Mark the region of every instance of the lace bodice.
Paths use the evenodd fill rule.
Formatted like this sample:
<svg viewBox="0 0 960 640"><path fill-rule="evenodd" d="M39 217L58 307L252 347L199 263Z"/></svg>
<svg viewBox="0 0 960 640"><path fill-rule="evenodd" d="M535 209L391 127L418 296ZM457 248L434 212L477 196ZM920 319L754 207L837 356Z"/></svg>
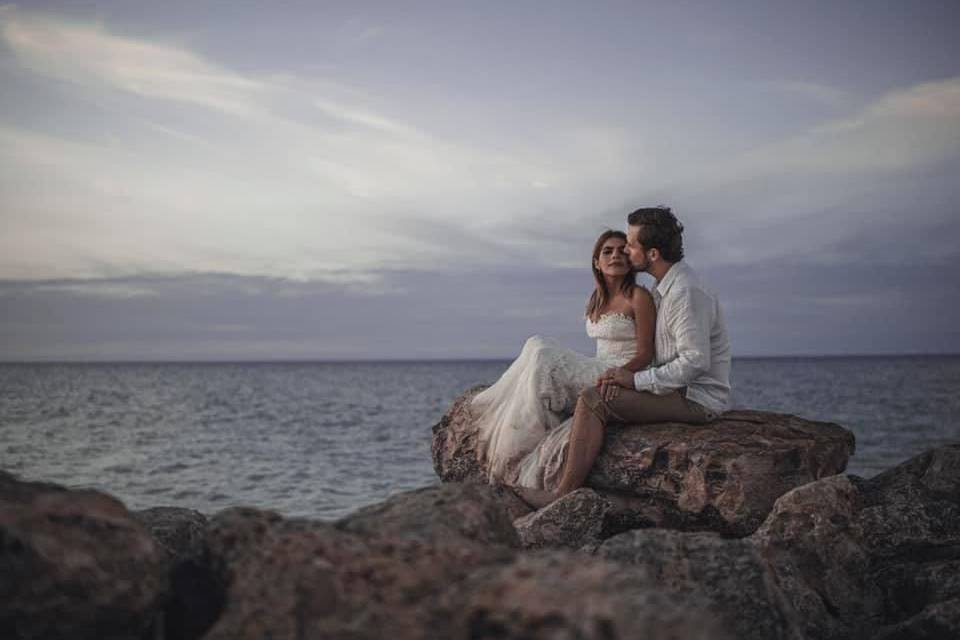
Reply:
<svg viewBox="0 0 960 640"><path fill-rule="evenodd" d="M601 316L596 323L587 318L586 323L586 331L588 336L596 340L597 348L596 357L605 359L628 360L636 356L636 343L635 324L633 319L623 313L612 313Z"/></svg>

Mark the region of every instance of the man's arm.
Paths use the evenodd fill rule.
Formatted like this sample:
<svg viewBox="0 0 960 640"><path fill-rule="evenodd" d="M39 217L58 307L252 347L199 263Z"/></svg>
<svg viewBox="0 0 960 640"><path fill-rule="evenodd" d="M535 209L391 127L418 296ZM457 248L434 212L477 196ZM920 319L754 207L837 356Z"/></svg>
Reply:
<svg viewBox="0 0 960 640"><path fill-rule="evenodd" d="M645 390L661 396L686 385L709 370L711 353L710 336L715 317L715 304L710 296L698 288L687 288L678 292L667 309L662 309L658 322L665 322L669 332L676 340L677 354L675 358L656 367L637 372L634 376L634 385L637 390Z"/></svg>

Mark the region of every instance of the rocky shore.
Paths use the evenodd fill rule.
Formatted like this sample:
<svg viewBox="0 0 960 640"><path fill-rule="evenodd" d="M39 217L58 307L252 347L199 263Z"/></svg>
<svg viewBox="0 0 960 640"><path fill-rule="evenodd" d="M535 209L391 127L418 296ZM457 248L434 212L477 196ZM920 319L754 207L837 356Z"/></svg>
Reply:
<svg viewBox="0 0 960 640"><path fill-rule="evenodd" d="M738 638L775 639L960 638L960 444L935 448L869 480L842 474L855 442L842 426L764 412L732 412L708 427L669 424L611 429L586 487L539 511L532 511L505 487L486 485L477 456L467 393L434 428L433 457L442 484L400 494L331 523L294 519L261 509L233 508L209 515L171 506L132 512L109 494L22 480L0 471L0 638L138 639L471 638Z"/></svg>

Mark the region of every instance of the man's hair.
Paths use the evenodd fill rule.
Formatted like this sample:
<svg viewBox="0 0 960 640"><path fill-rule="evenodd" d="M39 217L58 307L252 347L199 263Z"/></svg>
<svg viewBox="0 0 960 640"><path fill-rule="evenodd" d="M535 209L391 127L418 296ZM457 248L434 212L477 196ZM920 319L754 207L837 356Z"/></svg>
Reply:
<svg viewBox="0 0 960 640"><path fill-rule="evenodd" d="M677 219L669 207L662 206L637 209L628 215L628 225L639 227L638 240L642 245L644 249L658 249L662 257L669 262L677 262L684 257L682 232L684 227Z"/></svg>

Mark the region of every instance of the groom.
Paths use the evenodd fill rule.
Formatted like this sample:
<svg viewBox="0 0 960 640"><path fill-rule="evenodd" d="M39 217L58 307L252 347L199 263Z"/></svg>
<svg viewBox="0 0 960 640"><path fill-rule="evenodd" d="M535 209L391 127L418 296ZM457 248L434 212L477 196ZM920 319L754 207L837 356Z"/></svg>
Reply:
<svg viewBox="0 0 960 640"><path fill-rule="evenodd" d="M683 259L683 226L668 207L640 208L628 216L627 250L634 271L650 273L657 281L652 293L657 309L654 366L636 373L620 368L610 369L601 376L596 386L584 390L578 398L563 473L556 492L522 489L519 493L523 499L538 508L582 486L602 446L605 426L611 422L638 424L661 422L708 423L730 407L730 349L723 316L717 297L703 286L695 272Z"/></svg>

